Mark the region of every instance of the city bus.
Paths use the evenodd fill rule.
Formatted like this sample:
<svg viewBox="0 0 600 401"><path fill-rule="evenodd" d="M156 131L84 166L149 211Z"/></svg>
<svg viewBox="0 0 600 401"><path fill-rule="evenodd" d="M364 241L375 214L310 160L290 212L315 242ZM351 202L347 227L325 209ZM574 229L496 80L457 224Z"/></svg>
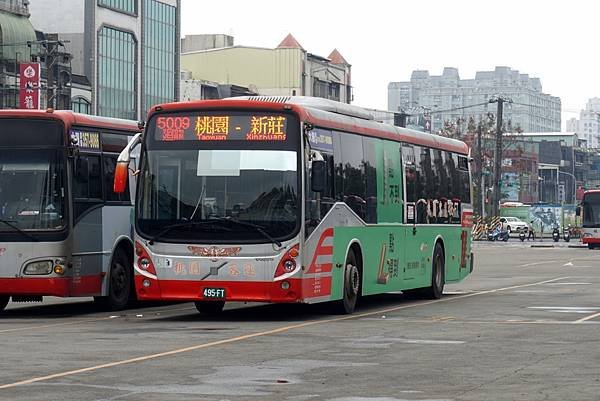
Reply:
<svg viewBox="0 0 600 401"><path fill-rule="evenodd" d="M583 244L587 244L589 249L593 249L596 247L600 247L600 190L589 190L584 192L584 195L581 204L577 209L577 214L582 216L582 226L581 239Z"/></svg>
<svg viewBox="0 0 600 401"><path fill-rule="evenodd" d="M201 313L220 313L226 302L316 303L328 302L342 313L353 313L359 296L402 291L432 298L440 298L445 284L459 282L474 269L470 243L472 220L469 147L460 141L379 123L362 108L318 98L296 97L255 97L158 105L151 109L143 136L129 147L141 142L140 168L135 205L134 235L135 247L135 281L138 300L193 301ZM129 157L127 149L119 155L114 191L125 190Z"/></svg>
<svg viewBox="0 0 600 401"><path fill-rule="evenodd" d="M0 110L0 311L6 307L10 299L14 302L39 302L46 296L68 297L75 296L93 296L97 302L112 309L123 309L136 293L133 284L133 253L132 230L133 208L131 194L134 189L134 180L130 180L132 188L116 194L113 190L114 174L118 155L141 130L136 122L78 114L70 111L48 111ZM136 157L131 151L134 170Z"/></svg>

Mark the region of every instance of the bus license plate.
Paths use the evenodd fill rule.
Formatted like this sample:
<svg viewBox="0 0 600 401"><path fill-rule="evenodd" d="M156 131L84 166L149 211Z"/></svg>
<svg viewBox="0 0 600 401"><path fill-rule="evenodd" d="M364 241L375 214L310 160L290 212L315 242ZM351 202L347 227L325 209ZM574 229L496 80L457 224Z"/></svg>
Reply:
<svg viewBox="0 0 600 401"><path fill-rule="evenodd" d="M224 299L225 297L225 289L223 288L204 288L203 291L203 298L220 299Z"/></svg>

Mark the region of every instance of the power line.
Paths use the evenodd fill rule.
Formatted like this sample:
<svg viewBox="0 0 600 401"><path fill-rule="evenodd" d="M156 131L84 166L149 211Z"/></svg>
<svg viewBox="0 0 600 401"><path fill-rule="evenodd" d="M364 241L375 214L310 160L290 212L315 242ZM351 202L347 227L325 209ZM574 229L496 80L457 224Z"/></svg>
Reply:
<svg viewBox="0 0 600 401"><path fill-rule="evenodd" d="M485 103L481 103L464 106L449 109L441 110L432 110L426 113L410 114L406 114L406 116L418 116L422 114L437 114L451 112L465 109L470 108L477 107L485 105L486 105L490 102L483 102Z"/></svg>

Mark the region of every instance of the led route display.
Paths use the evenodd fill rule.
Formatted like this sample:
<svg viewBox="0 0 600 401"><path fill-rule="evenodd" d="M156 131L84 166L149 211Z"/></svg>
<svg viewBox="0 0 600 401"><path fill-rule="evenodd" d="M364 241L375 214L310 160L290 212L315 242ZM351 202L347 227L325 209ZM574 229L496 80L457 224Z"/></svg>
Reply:
<svg viewBox="0 0 600 401"><path fill-rule="evenodd" d="M184 115L180 114L159 116L154 119L155 129L154 139L161 142L178 141L285 141L287 137L287 117L282 115L266 113L262 114L247 114L243 115L220 113L202 113L204 114Z"/></svg>

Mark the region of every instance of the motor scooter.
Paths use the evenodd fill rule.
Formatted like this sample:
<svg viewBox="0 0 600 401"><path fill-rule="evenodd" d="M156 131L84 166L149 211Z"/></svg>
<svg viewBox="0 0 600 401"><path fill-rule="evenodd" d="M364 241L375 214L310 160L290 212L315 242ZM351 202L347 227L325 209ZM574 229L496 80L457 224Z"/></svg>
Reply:
<svg viewBox="0 0 600 401"><path fill-rule="evenodd" d="M488 232L488 240L491 241L496 241L496 240L500 241L500 240L505 242L509 240L510 235L508 231L506 230L501 230L499 227L495 229Z"/></svg>
<svg viewBox="0 0 600 401"><path fill-rule="evenodd" d="M571 231L572 229L570 225L567 226L569 227L564 228L563 233L563 238L565 242L569 242L571 237Z"/></svg>
<svg viewBox="0 0 600 401"><path fill-rule="evenodd" d="M528 228L526 227L519 229L519 238L521 242L524 242L525 238L526 239L528 232Z"/></svg>
<svg viewBox="0 0 600 401"><path fill-rule="evenodd" d="M552 239L555 241L553 242L558 242L560 238L560 231L558 225L554 225L553 228L552 235Z"/></svg>

